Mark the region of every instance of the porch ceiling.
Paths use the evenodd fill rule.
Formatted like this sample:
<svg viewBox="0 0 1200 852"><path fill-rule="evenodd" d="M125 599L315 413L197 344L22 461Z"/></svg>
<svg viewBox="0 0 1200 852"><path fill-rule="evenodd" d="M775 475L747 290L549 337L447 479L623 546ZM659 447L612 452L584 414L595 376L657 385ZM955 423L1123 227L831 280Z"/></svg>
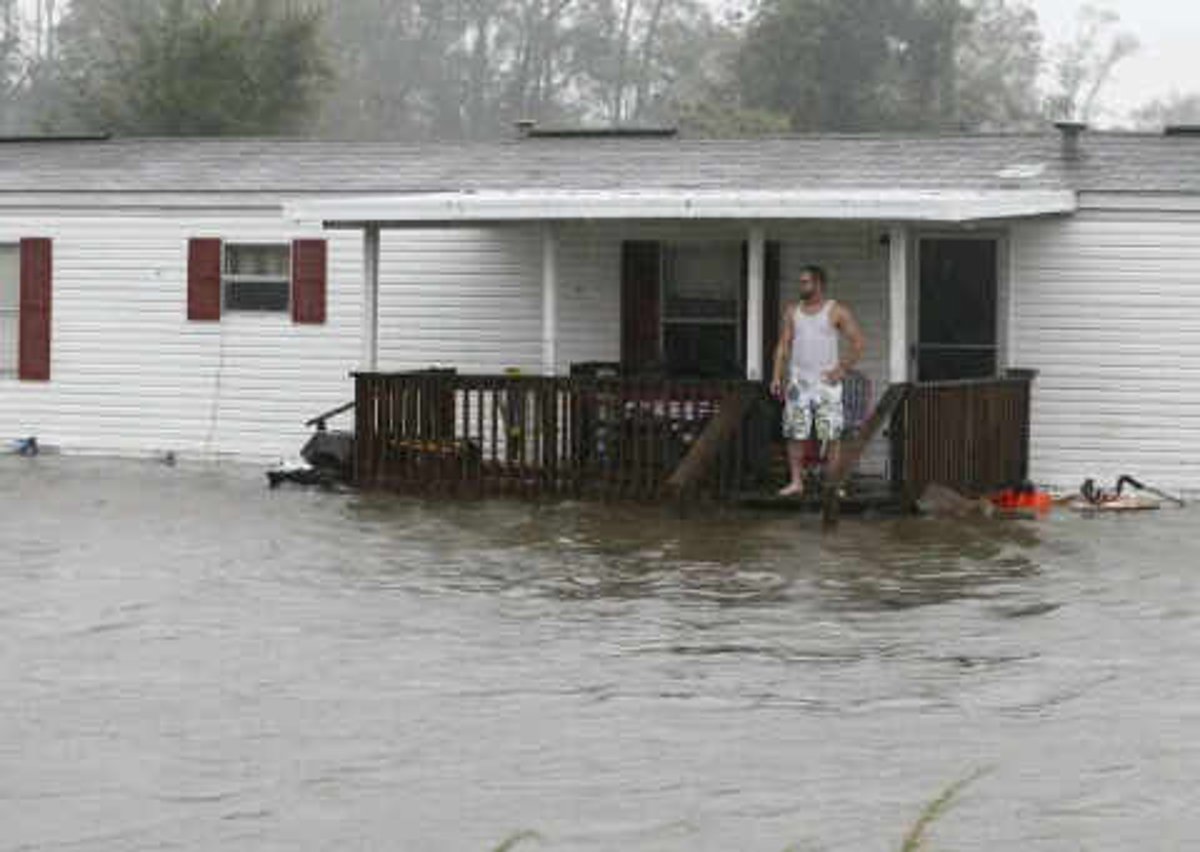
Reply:
<svg viewBox="0 0 1200 852"><path fill-rule="evenodd" d="M687 190L619 191L549 190L442 192L367 196L285 202L284 218L336 228L359 228L370 225L399 227L442 224L593 220L789 220L858 220L962 223L976 221L1068 214L1077 209L1076 192L1068 190L1036 189L859 189L849 188L777 191Z"/></svg>

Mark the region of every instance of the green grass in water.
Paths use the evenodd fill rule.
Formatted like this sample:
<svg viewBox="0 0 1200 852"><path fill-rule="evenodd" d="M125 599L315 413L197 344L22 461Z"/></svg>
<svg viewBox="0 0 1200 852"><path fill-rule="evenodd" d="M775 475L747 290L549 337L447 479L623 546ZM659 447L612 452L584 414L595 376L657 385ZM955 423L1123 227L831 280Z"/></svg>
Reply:
<svg viewBox="0 0 1200 852"><path fill-rule="evenodd" d="M527 840L541 841L541 837L537 832L526 830L513 833L494 848L493 852L511 852L515 849L517 845Z"/></svg>
<svg viewBox="0 0 1200 852"><path fill-rule="evenodd" d="M926 805L903 840L900 852L921 852L925 847L925 835L927 830L950 809L965 788L989 772L990 768L985 767L977 770L947 786L936 798ZM492 852L511 852L524 841L542 841L541 836L537 832L526 830L513 833L492 850ZM800 846L788 846L783 852L800 852Z"/></svg>
<svg viewBox="0 0 1200 852"><path fill-rule="evenodd" d="M946 813L965 788L988 772L989 768L981 768L946 787L941 794L926 806L905 837L900 852L919 852L924 849L925 833L929 827Z"/></svg>

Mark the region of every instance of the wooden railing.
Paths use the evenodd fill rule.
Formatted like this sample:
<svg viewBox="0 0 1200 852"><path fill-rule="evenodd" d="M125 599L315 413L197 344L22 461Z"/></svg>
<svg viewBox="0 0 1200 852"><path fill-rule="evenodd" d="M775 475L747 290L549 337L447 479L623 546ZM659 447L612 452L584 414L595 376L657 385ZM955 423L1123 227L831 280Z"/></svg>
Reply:
<svg viewBox="0 0 1200 852"><path fill-rule="evenodd" d="M359 487L469 495L506 494L656 499L669 494L668 481L725 406L749 410L744 400L762 396L760 384L736 381L693 381L466 375L435 371L411 373L356 373L355 481ZM769 430L747 427L748 418L742 415L731 428L724 428L709 457L689 467L687 493L729 497L762 473L769 459Z"/></svg>
<svg viewBox="0 0 1200 852"><path fill-rule="evenodd" d="M893 480L899 487L904 503L911 506L930 482L945 485L971 496L980 496L998 489L1022 483L1029 473L1030 394L1034 371L1012 370L997 378L909 384L893 416L890 428Z"/></svg>
<svg viewBox="0 0 1200 852"><path fill-rule="evenodd" d="M771 478L771 463L783 453L776 443L777 412L767 401L762 385L754 382L461 375L448 372L356 373L354 480L359 487L459 495L566 496L654 500L669 497L731 498L744 492L779 487ZM840 463L827 479L827 499L853 470L871 436L884 431L891 446L891 482L903 503L912 506L927 484L937 482L973 496L1022 482L1028 474L1031 371L1011 371L999 378L893 385L882 396L866 426L844 444ZM826 517L838 510L826 500Z"/></svg>

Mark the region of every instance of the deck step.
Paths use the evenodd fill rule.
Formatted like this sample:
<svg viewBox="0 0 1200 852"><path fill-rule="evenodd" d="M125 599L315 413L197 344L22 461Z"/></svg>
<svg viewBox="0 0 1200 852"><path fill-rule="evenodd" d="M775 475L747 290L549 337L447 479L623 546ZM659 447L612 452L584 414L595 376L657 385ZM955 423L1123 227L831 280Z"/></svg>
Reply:
<svg viewBox="0 0 1200 852"><path fill-rule="evenodd" d="M845 514L861 514L868 513L897 514L901 512L901 496L886 480L866 477L856 478L841 501L841 511ZM736 497L736 504L748 508L795 512L821 513L822 508L822 496L819 486L812 484L802 497L781 496L774 490L744 492Z"/></svg>

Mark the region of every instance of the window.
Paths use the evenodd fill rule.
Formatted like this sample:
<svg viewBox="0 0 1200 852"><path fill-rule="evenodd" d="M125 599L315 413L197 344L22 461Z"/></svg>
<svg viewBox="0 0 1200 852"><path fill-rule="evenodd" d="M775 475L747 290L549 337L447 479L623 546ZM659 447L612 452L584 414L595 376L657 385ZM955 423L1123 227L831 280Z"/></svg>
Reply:
<svg viewBox="0 0 1200 852"><path fill-rule="evenodd" d="M17 374L19 357L20 279L20 255L19 246L14 244L0 244L0 376L12 376Z"/></svg>
<svg viewBox="0 0 1200 852"><path fill-rule="evenodd" d="M242 244L226 243L224 247L222 274L223 309L233 311L262 311L285 312L289 309L291 284L290 261L290 245Z"/></svg>
<svg viewBox="0 0 1200 852"><path fill-rule="evenodd" d="M741 310L742 253L740 244L697 244L669 245L664 253L662 330L663 352L668 373L675 376L736 377L742 374L742 334Z"/></svg>
<svg viewBox="0 0 1200 852"><path fill-rule="evenodd" d="M223 311L290 313L293 322L299 324L323 324L326 320L326 300L328 248L324 239L297 239L287 243L228 243L217 237L190 237L187 244L187 320L192 321L220 321Z"/></svg>

